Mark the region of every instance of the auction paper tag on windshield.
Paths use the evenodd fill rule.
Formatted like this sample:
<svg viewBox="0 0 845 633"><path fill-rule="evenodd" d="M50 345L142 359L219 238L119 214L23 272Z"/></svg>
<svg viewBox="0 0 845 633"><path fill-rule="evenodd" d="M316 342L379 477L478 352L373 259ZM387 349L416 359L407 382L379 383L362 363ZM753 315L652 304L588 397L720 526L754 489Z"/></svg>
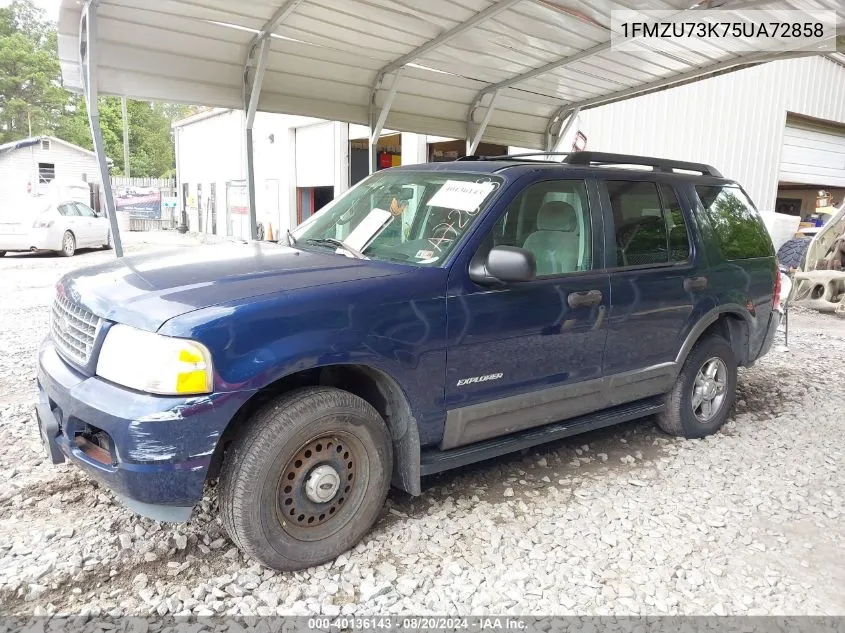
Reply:
<svg viewBox="0 0 845 633"><path fill-rule="evenodd" d="M432 197L428 203L431 206L443 207L468 212L475 211L494 188L496 183L490 182L471 182L452 180L448 180Z"/></svg>
<svg viewBox="0 0 845 633"><path fill-rule="evenodd" d="M355 228L343 241L349 246L357 250L361 251L384 229L387 224L393 217L389 211L381 209L374 208Z"/></svg>

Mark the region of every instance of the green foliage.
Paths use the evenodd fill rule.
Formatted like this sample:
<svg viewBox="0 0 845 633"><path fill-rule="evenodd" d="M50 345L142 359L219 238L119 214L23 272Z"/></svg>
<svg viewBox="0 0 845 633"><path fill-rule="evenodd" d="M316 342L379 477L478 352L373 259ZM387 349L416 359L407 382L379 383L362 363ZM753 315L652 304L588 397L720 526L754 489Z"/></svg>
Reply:
<svg viewBox="0 0 845 633"><path fill-rule="evenodd" d="M56 25L47 20L44 13L29 0L14 0L9 6L0 9L0 144L34 135L49 134L85 148L93 148L84 99L63 89L57 50ZM127 104L129 124L130 167L132 176L159 177L172 173L176 166L170 127L172 121L192 114L196 109L185 105L152 103L129 100ZM125 174L121 106L119 98L103 97L99 101L100 121L107 156L113 160L113 174Z"/></svg>
<svg viewBox="0 0 845 633"><path fill-rule="evenodd" d="M0 10L0 143L29 136L31 127L33 135L50 132L54 122L61 116L67 97L58 80L60 75L55 27L51 28L44 16L44 12L34 6L30 0L16 0Z"/></svg>

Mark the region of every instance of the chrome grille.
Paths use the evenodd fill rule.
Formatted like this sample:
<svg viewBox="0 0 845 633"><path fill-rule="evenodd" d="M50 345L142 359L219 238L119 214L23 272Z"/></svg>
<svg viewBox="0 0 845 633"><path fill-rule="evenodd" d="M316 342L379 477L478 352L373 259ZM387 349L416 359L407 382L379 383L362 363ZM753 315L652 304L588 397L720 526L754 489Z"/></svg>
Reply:
<svg viewBox="0 0 845 633"><path fill-rule="evenodd" d="M52 308L50 327L52 338L59 351L70 360L82 366L86 365L90 359L99 326L101 320L87 309L70 301L66 296L58 294Z"/></svg>

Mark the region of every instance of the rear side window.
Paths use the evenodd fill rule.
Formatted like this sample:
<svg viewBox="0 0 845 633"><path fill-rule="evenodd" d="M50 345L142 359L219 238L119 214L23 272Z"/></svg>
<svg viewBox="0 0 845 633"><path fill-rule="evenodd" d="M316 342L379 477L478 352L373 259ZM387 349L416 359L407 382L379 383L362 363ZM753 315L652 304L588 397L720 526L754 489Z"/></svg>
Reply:
<svg viewBox="0 0 845 633"><path fill-rule="evenodd" d="M686 261L690 254L688 234L682 211L672 187L661 185L659 193L657 183L637 181L607 181L606 185L614 219L614 232L616 251L616 266L624 267L672 263Z"/></svg>
<svg viewBox="0 0 845 633"><path fill-rule="evenodd" d="M761 217L745 194L738 186L732 185L723 186L719 185L708 186L700 185L695 188L705 214L714 232L722 254L726 260L748 259L774 256L771 239Z"/></svg>
<svg viewBox="0 0 845 633"><path fill-rule="evenodd" d="M63 204L58 206L57 211L63 216L78 216L80 215L74 204Z"/></svg>

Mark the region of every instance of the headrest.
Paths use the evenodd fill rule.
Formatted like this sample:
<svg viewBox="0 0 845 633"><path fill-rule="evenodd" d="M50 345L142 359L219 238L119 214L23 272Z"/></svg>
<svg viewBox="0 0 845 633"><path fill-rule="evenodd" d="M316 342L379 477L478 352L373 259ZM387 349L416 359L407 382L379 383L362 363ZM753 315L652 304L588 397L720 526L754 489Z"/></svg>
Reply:
<svg viewBox="0 0 845 633"><path fill-rule="evenodd" d="M537 216L537 230L573 232L577 230L577 219L576 212L573 206L566 202L562 201L550 201L543 204Z"/></svg>

